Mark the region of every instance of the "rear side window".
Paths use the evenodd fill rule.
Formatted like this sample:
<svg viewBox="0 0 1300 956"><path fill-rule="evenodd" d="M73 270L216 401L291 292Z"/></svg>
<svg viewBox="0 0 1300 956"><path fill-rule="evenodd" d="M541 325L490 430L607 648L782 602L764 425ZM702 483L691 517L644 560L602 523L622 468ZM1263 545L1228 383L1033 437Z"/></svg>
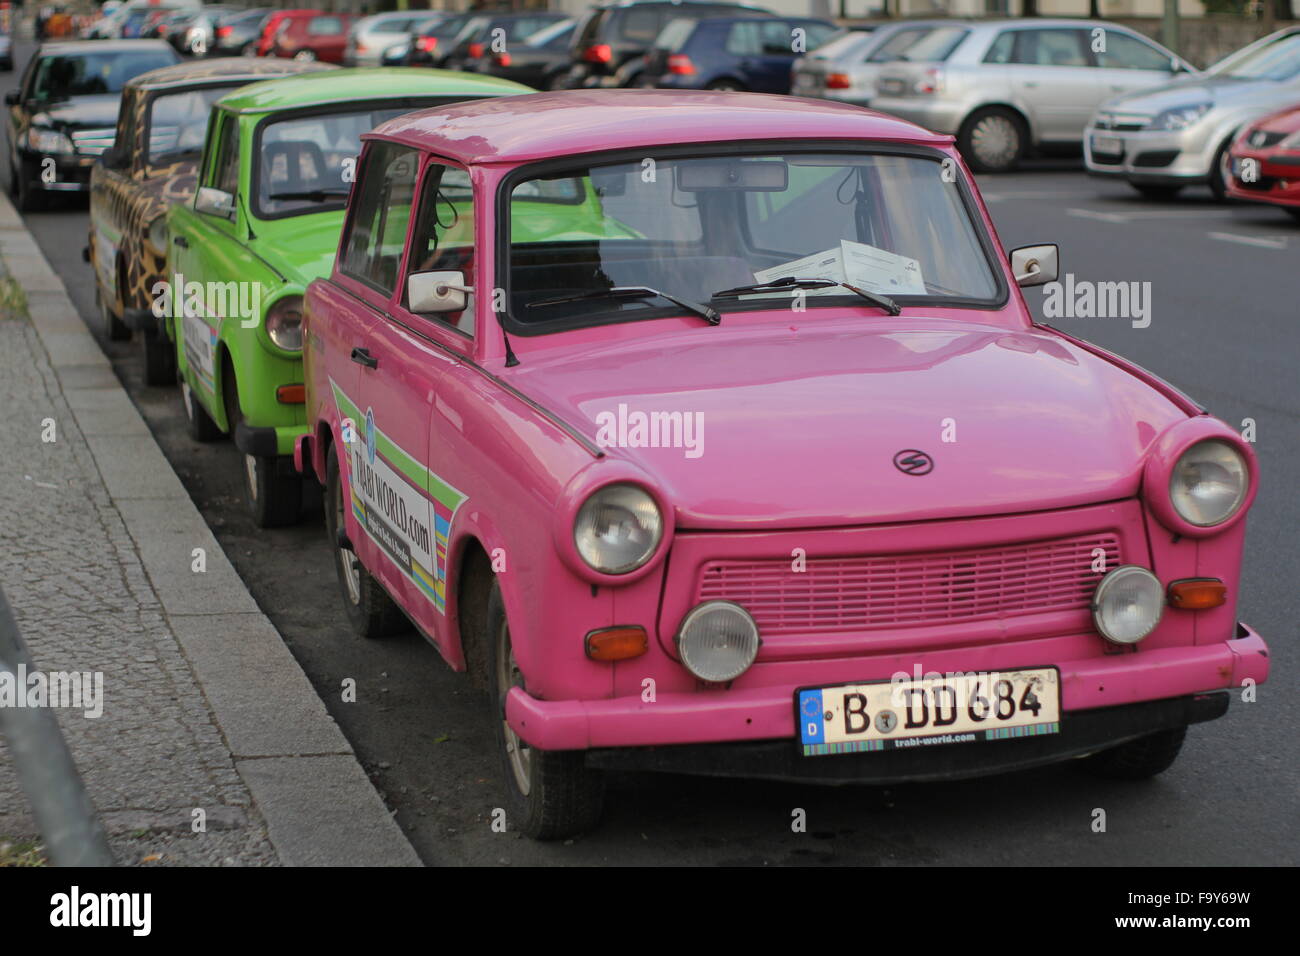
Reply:
<svg viewBox="0 0 1300 956"><path fill-rule="evenodd" d="M901 53L901 58L909 61L922 62L944 62L967 36L969 31L959 28L941 27L932 30Z"/></svg>
<svg viewBox="0 0 1300 956"><path fill-rule="evenodd" d="M993 42L985 56L983 62L991 64L1008 64L1012 62L1016 35L1014 31L1003 31Z"/></svg>
<svg viewBox="0 0 1300 956"><path fill-rule="evenodd" d="M733 24L729 32L725 46L727 52L736 56L754 56L759 55L762 49L762 42L760 24L755 21L740 21Z"/></svg>
<svg viewBox="0 0 1300 956"><path fill-rule="evenodd" d="M1018 32L1015 56L1015 63L1044 66L1084 67L1090 65L1083 31L1072 29L1032 29Z"/></svg>
<svg viewBox="0 0 1300 956"><path fill-rule="evenodd" d="M331 36L343 34L343 25L342 20L336 17L317 17L309 20L307 32L311 35L326 35Z"/></svg>
<svg viewBox="0 0 1300 956"><path fill-rule="evenodd" d="M413 149L389 143L378 143L368 150L363 161L354 214L350 223L341 269L345 273L389 295L395 290L408 227L414 202L416 176L418 169L418 153Z"/></svg>

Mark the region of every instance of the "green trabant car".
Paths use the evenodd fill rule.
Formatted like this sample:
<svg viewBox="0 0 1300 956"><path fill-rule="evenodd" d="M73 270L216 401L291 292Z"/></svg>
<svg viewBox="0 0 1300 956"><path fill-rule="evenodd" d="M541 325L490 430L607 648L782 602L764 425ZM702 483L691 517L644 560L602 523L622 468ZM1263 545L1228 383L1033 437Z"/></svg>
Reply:
<svg viewBox="0 0 1300 956"><path fill-rule="evenodd" d="M205 442L230 433L244 458L246 496L257 524L263 528L291 523L299 516L303 484L291 461L295 440L305 429L301 314L304 290L313 279L328 274L333 263L362 135L381 122L411 111L464 100L531 92L520 84L485 76L429 70L351 68L250 84L219 99L212 108L197 189L191 201L172 206L167 216L169 282L159 286L154 311L172 317L183 399L193 438Z"/></svg>

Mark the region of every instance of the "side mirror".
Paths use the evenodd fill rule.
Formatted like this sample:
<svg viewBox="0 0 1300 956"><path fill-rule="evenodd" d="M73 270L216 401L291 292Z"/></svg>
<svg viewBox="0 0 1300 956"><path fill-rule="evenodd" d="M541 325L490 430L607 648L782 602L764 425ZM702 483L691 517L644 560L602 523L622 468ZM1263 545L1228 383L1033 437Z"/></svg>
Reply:
<svg viewBox="0 0 1300 956"><path fill-rule="evenodd" d="M10 89L4 95L4 101L7 106L17 106L21 101L20 89Z"/></svg>
<svg viewBox="0 0 1300 956"><path fill-rule="evenodd" d="M195 194L194 208L198 212L233 220L235 215L235 200L233 194L211 187L200 187Z"/></svg>
<svg viewBox="0 0 1300 956"><path fill-rule="evenodd" d="M1059 273L1059 248L1055 243L1021 247L1010 252L1011 269L1016 282L1021 288L1043 285L1057 280Z"/></svg>
<svg viewBox="0 0 1300 956"><path fill-rule="evenodd" d="M466 305L469 289L464 286L464 274L459 271L433 271L413 274L408 277L407 295L409 311L416 313L437 313L463 311Z"/></svg>

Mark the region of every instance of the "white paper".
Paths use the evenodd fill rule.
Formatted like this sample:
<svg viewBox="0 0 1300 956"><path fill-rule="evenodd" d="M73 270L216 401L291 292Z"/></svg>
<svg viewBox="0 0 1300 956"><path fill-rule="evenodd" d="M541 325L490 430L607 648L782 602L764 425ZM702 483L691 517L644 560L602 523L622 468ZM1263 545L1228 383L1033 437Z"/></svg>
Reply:
<svg viewBox="0 0 1300 956"><path fill-rule="evenodd" d="M865 244L842 239L841 245L779 266L755 272L756 282L770 282L789 276L801 278L824 278L839 282L847 282L873 292L889 295L926 294L919 261ZM806 291L806 295L844 295L844 290L833 287Z"/></svg>
<svg viewBox="0 0 1300 956"><path fill-rule="evenodd" d="M841 249L833 246L831 249L798 259L776 267L755 272L755 280L760 283L771 282L785 277L810 278L824 278L839 282L845 280ZM823 289L802 290L806 296L823 295L844 295L844 290L833 287Z"/></svg>

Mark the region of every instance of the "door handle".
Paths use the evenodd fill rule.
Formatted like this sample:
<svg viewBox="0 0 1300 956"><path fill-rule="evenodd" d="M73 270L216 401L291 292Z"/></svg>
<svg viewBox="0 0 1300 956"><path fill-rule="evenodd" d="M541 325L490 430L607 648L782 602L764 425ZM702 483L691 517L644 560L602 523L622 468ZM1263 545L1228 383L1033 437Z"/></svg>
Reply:
<svg viewBox="0 0 1300 956"><path fill-rule="evenodd" d="M189 245L187 238L179 235L174 237L173 241L176 246L188 249Z"/></svg>
<svg viewBox="0 0 1300 956"><path fill-rule="evenodd" d="M358 364L371 369L376 369L379 363L377 358L371 356L368 349L360 348L353 348L351 352L351 361Z"/></svg>

